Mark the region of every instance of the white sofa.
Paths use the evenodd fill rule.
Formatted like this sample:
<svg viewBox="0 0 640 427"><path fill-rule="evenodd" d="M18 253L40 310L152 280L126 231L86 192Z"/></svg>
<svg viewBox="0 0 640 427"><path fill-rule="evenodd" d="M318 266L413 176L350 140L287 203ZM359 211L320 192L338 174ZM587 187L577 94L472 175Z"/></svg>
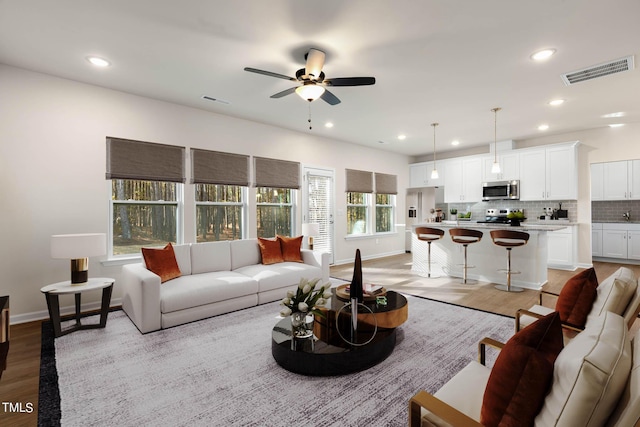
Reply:
<svg viewBox="0 0 640 427"><path fill-rule="evenodd" d="M267 265L261 264L261 254L256 238L239 240L179 245L173 247L182 276L162 283L160 277L146 268L144 263L124 265L122 271L123 309L142 334L285 298L287 289L295 289L301 278L313 279L320 278L323 284L329 281L329 254L302 249L301 254L304 262L285 262Z"/></svg>

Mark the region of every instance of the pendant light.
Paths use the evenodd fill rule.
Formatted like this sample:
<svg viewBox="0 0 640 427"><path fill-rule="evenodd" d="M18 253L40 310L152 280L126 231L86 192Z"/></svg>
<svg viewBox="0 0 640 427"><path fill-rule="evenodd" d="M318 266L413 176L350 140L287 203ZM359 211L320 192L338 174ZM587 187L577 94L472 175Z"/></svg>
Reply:
<svg viewBox="0 0 640 427"><path fill-rule="evenodd" d="M433 126L433 169L431 173L431 179L438 179L439 177L438 170L437 172L436 165L436 154L435 141L436 143L435 136L435 130L437 125L438 127L438 123L432 123L431 126Z"/></svg>
<svg viewBox="0 0 640 427"><path fill-rule="evenodd" d="M494 162L492 166L491 173L493 174L497 174L501 173L501 170L500 165L498 161L497 154L497 112L501 110L501 108L497 107L490 110L494 112Z"/></svg>

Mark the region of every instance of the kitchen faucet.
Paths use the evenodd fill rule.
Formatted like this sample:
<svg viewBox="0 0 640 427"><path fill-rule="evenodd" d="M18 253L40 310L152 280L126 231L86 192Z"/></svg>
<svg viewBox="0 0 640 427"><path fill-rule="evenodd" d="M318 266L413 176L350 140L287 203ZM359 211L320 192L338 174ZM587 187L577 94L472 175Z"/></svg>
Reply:
<svg viewBox="0 0 640 427"><path fill-rule="evenodd" d="M624 216L625 221L629 222L630 220L630 211L625 211L627 212L623 213L623 218Z"/></svg>

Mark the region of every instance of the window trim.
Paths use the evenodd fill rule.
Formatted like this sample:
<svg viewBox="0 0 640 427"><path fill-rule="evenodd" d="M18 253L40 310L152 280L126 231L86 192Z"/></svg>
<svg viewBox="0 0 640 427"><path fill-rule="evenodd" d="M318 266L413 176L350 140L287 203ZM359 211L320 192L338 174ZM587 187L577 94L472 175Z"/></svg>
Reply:
<svg viewBox="0 0 640 427"><path fill-rule="evenodd" d="M101 265L117 265L129 260L137 260L141 259L141 254L128 254L114 255L113 250L113 237L114 204L145 205L176 205L176 244L184 244L184 184L180 182L162 181L160 182L170 182L176 185L176 201L147 201L125 200L117 200L113 199L112 186L112 179L106 181L107 194L109 199L108 231L107 250L107 260Z"/></svg>
<svg viewBox="0 0 640 427"><path fill-rule="evenodd" d="M229 185L241 187L242 202L207 202L194 200L196 199L196 193L195 189L198 184L193 184L194 192L193 229L194 230L193 241L197 242L198 237L197 232L197 212L198 206L241 206L241 217L242 225L240 228L240 239L246 239L248 235L248 197L249 199L248 190L248 186L243 186L232 184L213 184L199 183L203 185Z"/></svg>

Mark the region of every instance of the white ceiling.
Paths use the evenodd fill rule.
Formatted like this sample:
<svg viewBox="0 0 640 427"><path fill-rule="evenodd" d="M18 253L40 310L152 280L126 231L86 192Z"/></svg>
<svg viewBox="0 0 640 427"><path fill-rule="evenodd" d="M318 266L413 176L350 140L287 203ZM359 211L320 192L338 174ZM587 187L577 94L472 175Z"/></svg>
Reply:
<svg viewBox="0 0 640 427"><path fill-rule="evenodd" d="M481 0L327 0L316 2L297 0L173 0L0 0L0 62L10 65L179 104L410 155L430 154L433 142L432 122L437 122L437 151L452 150L451 140L460 140L459 149L488 144L494 140L494 118L491 107L503 107L498 116L497 140L528 138L543 135L536 127L543 122L549 125L548 135L598 127L617 122L640 122L640 70L633 70L565 87L560 75L630 55L638 62L640 43L640 0ZM294 94L276 100L268 97L291 86L293 82L242 71L247 66L293 76L304 64L304 54L311 46L327 52L323 70L327 77L375 76L375 86L330 88L343 102L333 107L318 99L311 104L313 131L308 129L308 103ZM538 63L529 58L534 51L550 47L558 51L549 61ZM113 65L104 69L95 68L86 61L88 54L107 58ZM226 105L200 99L204 94L230 102ZM566 99L564 106L552 107L546 103L555 98ZM622 111L627 115L615 120L601 116ZM322 126L327 120L336 124L331 130ZM396 138L400 133L408 136L403 142Z"/></svg>

